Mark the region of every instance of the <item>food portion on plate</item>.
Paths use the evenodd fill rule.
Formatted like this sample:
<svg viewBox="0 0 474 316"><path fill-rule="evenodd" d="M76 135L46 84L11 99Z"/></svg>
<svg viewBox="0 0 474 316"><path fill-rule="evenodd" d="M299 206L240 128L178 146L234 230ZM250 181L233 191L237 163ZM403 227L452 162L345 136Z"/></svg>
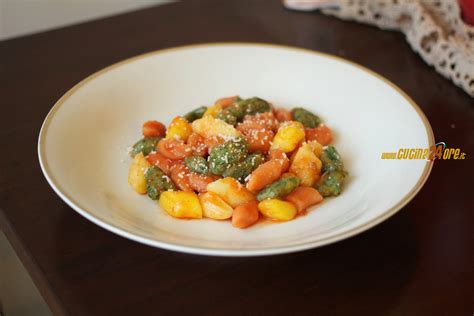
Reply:
<svg viewBox="0 0 474 316"><path fill-rule="evenodd" d="M294 108L290 111L282 108L275 108L271 103L256 97L245 99L234 96L217 100L211 107L202 106L182 116L176 116L167 127L158 121L145 122L142 129L143 137L131 149L130 153L133 158L128 175L128 182L137 193L146 194L155 201L172 217L190 219L209 218L217 220L231 220L233 226L240 228L252 226L263 216L276 221L287 221L305 213L308 207L322 202L323 198L340 195L346 174L340 155L331 144L332 132L318 116L300 107Z"/></svg>

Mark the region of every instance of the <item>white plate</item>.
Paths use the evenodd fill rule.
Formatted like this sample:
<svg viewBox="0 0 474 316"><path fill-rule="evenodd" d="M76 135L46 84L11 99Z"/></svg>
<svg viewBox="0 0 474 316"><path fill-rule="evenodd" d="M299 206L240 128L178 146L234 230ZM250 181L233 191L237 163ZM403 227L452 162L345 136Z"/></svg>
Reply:
<svg viewBox="0 0 474 316"><path fill-rule="evenodd" d="M39 159L46 178L57 194L78 213L102 227L127 238L156 247L196 254L234 256L266 255L293 252L325 245L360 233L387 219L411 200L426 181L432 164L422 160L381 160L381 153L408 147L424 148L434 144L433 133L427 120L416 104L395 85L369 70L340 58L303 49L263 44L227 43L185 46L148 53L111 66L90 76L75 86L58 101L45 119L39 138ZM155 119L168 124L172 117L202 105L210 105L216 98L236 94L246 97L258 96L284 107L302 106L319 114L336 135L334 144L341 154L350 176L341 196L327 200L304 216L282 224L259 224L244 230L233 228L229 221L197 220L179 220L170 217L147 197L136 194L127 184L127 172L130 161L126 148L140 138L141 125L145 120Z"/></svg>

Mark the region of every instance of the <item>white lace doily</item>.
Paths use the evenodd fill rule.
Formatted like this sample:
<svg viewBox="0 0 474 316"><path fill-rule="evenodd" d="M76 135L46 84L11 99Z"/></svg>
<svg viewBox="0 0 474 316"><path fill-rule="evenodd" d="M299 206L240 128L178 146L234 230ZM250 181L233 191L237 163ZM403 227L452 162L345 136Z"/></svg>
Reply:
<svg viewBox="0 0 474 316"><path fill-rule="evenodd" d="M470 96L474 97L474 27L464 23L460 15L460 8L456 0L285 0L284 2L287 7L292 9L307 10L321 9L324 14L331 15L347 20L352 20L375 25L382 29L398 30L404 33L410 45L428 64L432 66L441 74L466 91Z"/></svg>

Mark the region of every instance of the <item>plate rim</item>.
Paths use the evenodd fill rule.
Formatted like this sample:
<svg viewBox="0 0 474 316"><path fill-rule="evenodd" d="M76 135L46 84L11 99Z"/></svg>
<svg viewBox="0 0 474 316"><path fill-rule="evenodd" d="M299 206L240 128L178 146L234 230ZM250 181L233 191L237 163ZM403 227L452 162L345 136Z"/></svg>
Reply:
<svg viewBox="0 0 474 316"><path fill-rule="evenodd" d="M163 249L192 254L235 257L240 256L258 256L282 254L296 252L328 245L351 237L368 230L386 220L395 214L412 200L425 184L432 170L433 162L427 162L419 179L409 192L404 196L392 207L384 211L378 216L367 222L346 231L314 241L286 246L269 247L260 249L228 249L188 246L177 243L166 242L153 239L116 225L101 217L91 213L61 188L57 180L52 177L45 154L45 141L49 125L53 119L54 115L71 95L87 83L117 67L158 54L181 50L209 47L242 46L267 47L307 53L332 59L354 67L384 82L396 91L413 107L423 123L427 133L429 146L433 146L435 142L433 130L426 116L419 106L398 86L383 76L368 68L357 63L341 57L318 51L299 47L279 44L256 42L210 42L204 43L176 46L152 51L128 58L108 66L88 76L69 89L52 107L43 121L39 134L37 148L39 161L42 172L48 183L59 197L76 212L95 224L122 237L147 245Z"/></svg>

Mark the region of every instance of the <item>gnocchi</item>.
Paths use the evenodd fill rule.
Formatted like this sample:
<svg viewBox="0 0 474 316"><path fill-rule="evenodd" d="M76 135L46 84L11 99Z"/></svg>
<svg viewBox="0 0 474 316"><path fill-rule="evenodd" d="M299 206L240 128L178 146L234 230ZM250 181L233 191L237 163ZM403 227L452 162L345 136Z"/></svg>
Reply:
<svg viewBox="0 0 474 316"><path fill-rule="evenodd" d="M200 106L181 116L176 116L168 126L158 121L152 120L145 122L142 127L142 138L134 144L130 152L132 159L128 174L128 182L135 192L146 195L153 200L157 200L160 207L169 215L176 218L197 219L205 218L222 221L229 220L234 227L242 229L250 227L263 218L281 222L288 221L307 211L309 207L319 204L327 197L340 195L347 175L340 155L332 144L333 138L331 129L321 121L319 116L301 107L291 109L275 108L270 102L256 97L243 99L238 96L219 98L209 106Z"/></svg>

